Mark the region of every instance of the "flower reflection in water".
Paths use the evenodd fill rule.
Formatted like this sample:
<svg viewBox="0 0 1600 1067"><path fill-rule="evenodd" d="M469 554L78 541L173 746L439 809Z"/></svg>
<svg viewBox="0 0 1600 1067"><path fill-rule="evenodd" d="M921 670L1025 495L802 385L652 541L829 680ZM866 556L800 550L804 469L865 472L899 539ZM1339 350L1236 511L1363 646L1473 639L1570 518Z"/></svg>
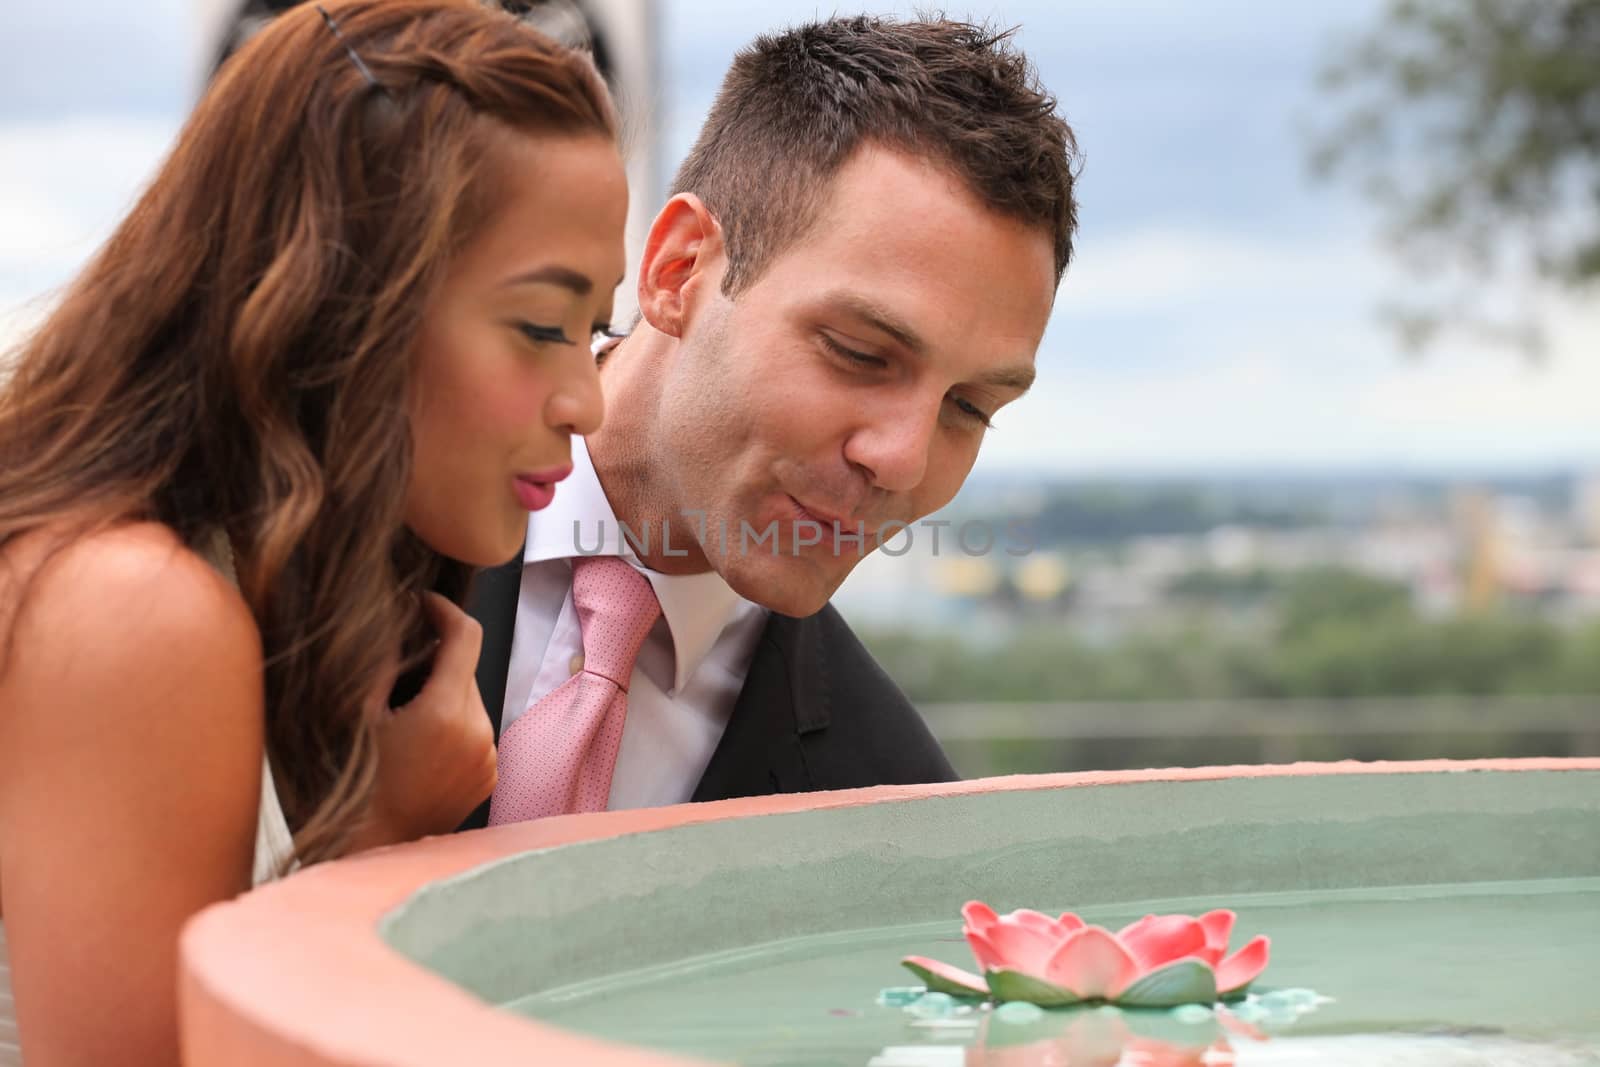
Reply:
<svg viewBox="0 0 1600 1067"><path fill-rule="evenodd" d="M964 1067L1219 1067L1236 1063L1231 1042L1219 1019L1199 1024L1177 1022L1164 1013L1129 1013L1106 1009L1084 1009L1052 1012L1036 1026L1014 1027L988 1018L975 1046L967 1049Z"/></svg>
<svg viewBox="0 0 1600 1067"><path fill-rule="evenodd" d="M1264 1040L1266 1035L1223 1012L1200 1023L1179 1022L1166 1012L1126 1012L1110 1007L1049 1010L1036 1022L1022 1025L1007 1023L986 1012L973 1043L964 1049L948 1046L901 1046L888 1049L871 1061L871 1067L1230 1067L1236 1063L1234 1041Z"/></svg>

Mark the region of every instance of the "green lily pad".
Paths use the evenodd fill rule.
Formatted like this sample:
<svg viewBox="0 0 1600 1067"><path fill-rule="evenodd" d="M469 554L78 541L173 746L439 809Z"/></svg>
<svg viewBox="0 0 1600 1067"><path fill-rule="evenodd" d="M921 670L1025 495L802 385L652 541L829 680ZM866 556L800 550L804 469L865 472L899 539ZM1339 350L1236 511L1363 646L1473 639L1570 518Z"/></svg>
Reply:
<svg viewBox="0 0 1600 1067"><path fill-rule="evenodd" d="M1212 1005L1217 999L1215 972L1200 960L1184 959L1153 972L1136 982L1115 999L1117 1003L1125 1006L1165 1008L1194 1003Z"/></svg>
<svg viewBox="0 0 1600 1067"><path fill-rule="evenodd" d="M1043 1007L1060 1007L1079 1003L1081 998L1068 990L1034 977L1010 970L990 970L986 976L990 990L996 1002L1027 1002Z"/></svg>
<svg viewBox="0 0 1600 1067"><path fill-rule="evenodd" d="M948 979L917 964L903 960L901 964L918 977L929 992L939 992L961 997L984 997L988 995L988 990L976 988Z"/></svg>

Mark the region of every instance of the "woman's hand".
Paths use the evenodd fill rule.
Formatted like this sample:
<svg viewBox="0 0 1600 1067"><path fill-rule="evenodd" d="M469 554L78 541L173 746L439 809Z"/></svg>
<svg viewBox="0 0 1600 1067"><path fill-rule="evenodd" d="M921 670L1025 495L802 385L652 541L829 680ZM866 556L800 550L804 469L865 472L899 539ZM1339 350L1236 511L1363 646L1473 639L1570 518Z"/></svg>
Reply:
<svg viewBox="0 0 1600 1067"><path fill-rule="evenodd" d="M475 673L482 637L481 626L445 597L426 592L423 603L439 641L428 679L414 699L384 716L378 735L378 781L367 821L357 835L354 851L454 831L493 791L498 778L493 730L476 684Z"/></svg>

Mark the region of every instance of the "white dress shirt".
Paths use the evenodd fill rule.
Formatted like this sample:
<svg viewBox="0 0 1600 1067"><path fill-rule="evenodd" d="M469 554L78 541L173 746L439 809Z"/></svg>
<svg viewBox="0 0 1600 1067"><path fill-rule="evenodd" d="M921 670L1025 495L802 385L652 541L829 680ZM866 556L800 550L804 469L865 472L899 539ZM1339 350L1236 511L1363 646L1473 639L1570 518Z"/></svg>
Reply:
<svg viewBox="0 0 1600 1067"><path fill-rule="evenodd" d="M607 807L614 810L688 802L720 740L741 689L768 612L737 595L716 572L672 577L645 568L622 534L581 438L572 438L573 473L557 487L553 502L530 519L502 716L501 734L536 702L581 669L582 634L572 599L572 559L581 553L621 556L648 578L664 613L642 645L630 682L627 714ZM683 545L692 531L690 518L671 529L672 544ZM653 527L648 534L656 544L663 531Z"/></svg>

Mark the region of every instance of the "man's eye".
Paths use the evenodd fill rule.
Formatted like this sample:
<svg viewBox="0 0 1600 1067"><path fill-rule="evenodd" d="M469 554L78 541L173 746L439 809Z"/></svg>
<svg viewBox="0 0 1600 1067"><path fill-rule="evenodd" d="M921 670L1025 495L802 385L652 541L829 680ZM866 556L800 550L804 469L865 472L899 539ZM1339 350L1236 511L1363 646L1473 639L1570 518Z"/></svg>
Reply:
<svg viewBox="0 0 1600 1067"><path fill-rule="evenodd" d="M522 333L532 341L543 343L556 343L570 345L574 343L560 326L548 326L525 322L520 322L518 327Z"/></svg>
<svg viewBox="0 0 1600 1067"><path fill-rule="evenodd" d="M879 368L886 365L886 361L879 357L866 354L844 346L824 333L822 340L826 347L841 358L864 367Z"/></svg>
<svg viewBox="0 0 1600 1067"><path fill-rule="evenodd" d="M991 416L983 411L966 399L957 397L953 398L958 408L966 415L980 423L986 428L992 427Z"/></svg>
<svg viewBox="0 0 1600 1067"><path fill-rule="evenodd" d="M589 332L589 351L598 361L611 354L611 350L627 339L627 334L617 330L611 330L610 323L601 323Z"/></svg>

